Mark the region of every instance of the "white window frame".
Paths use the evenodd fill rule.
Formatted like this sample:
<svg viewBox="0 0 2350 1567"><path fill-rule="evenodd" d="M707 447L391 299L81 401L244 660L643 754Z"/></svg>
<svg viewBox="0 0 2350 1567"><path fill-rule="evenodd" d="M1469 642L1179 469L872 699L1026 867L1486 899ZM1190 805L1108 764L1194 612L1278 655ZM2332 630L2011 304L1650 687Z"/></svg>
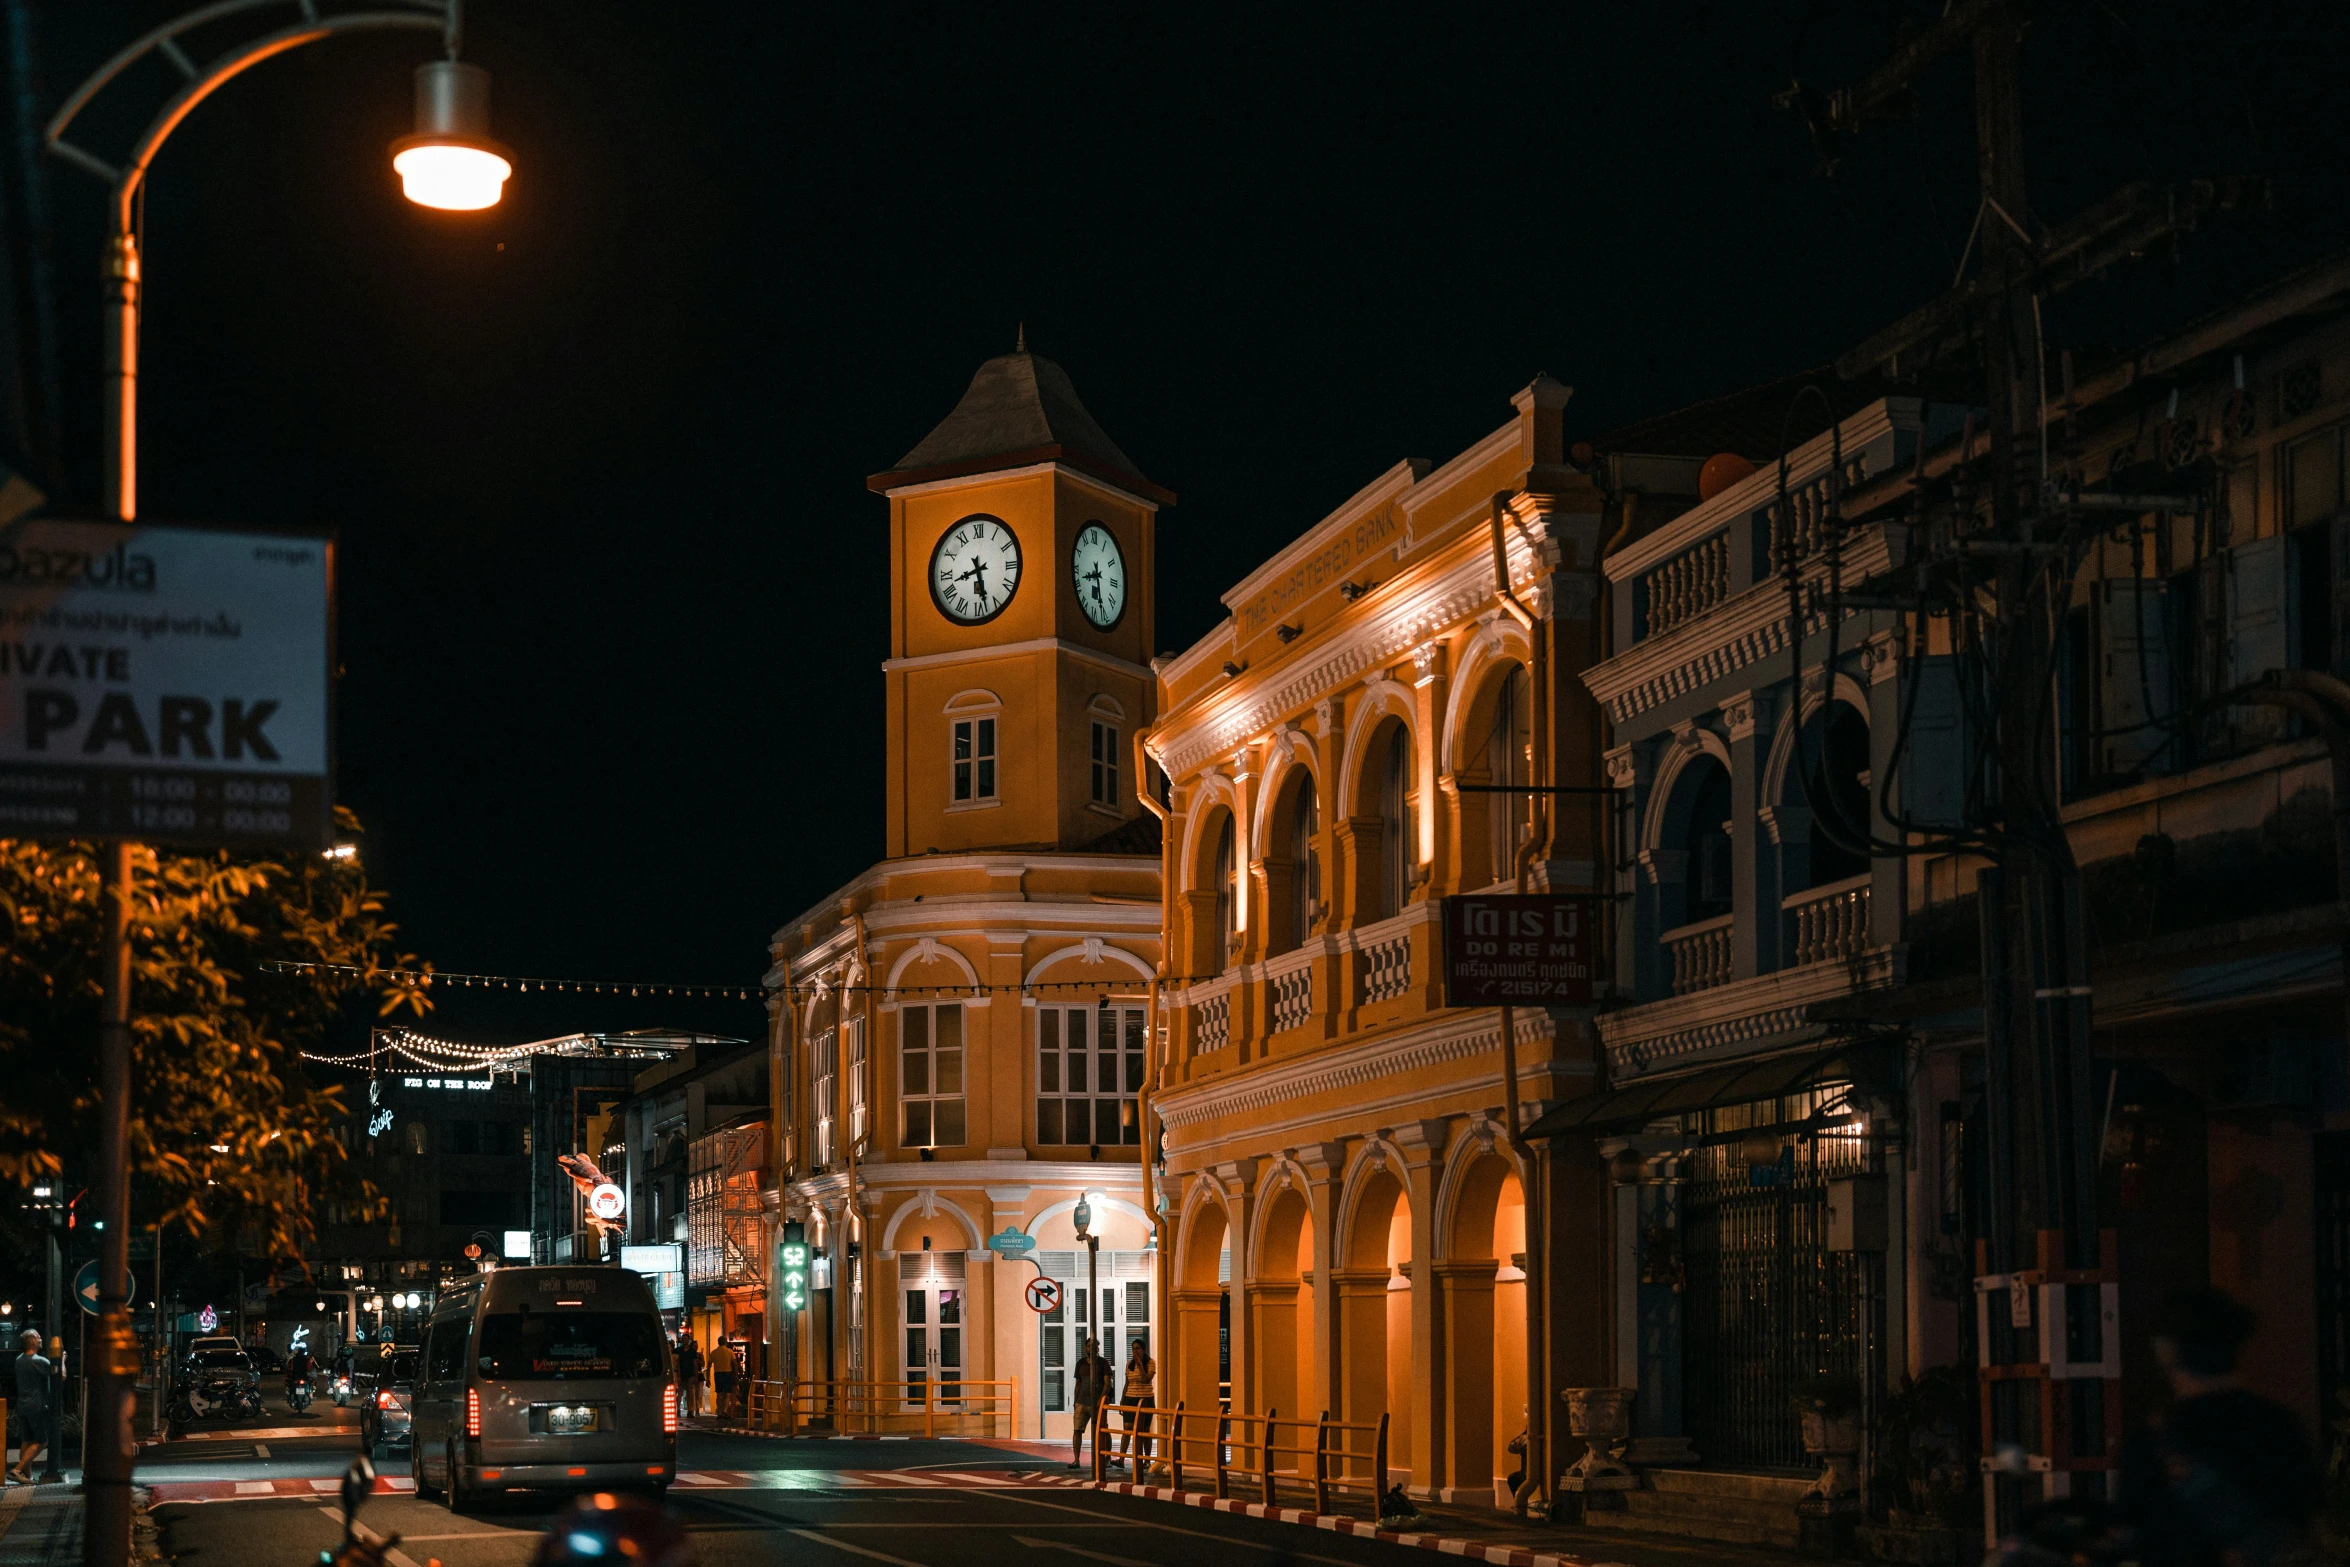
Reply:
<svg viewBox="0 0 2350 1567"><path fill-rule="evenodd" d="M869 1135L870 1070L864 1016L850 1017L842 1026L847 1038L847 1100L850 1143L862 1146Z"/></svg>
<svg viewBox="0 0 2350 1567"><path fill-rule="evenodd" d="M837 1032L829 1028L810 1042L810 1063L813 1128L813 1164L828 1167L833 1162L837 1081Z"/></svg>
<svg viewBox="0 0 2350 1567"><path fill-rule="evenodd" d="M1000 804L1000 710L954 714L948 724L949 810L977 809Z"/></svg>
<svg viewBox="0 0 2350 1567"><path fill-rule="evenodd" d="M1035 1008L1035 1136L1039 1147L1141 1146L1138 1092L1142 1073L1147 1070L1146 1011L1140 1005L1091 1003L1041 1004ZM1071 1106L1079 1106L1085 1135L1048 1138L1046 1134L1057 1114L1063 1134L1071 1132ZM1106 1094L1097 1086L1105 1055L1118 1073L1118 1083ZM1071 1017L1082 1018L1087 1040L1083 1050L1070 1047ZM1103 1051L1099 1033L1106 1018L1114 1030L1112 1049ZM1105 1104L1117 1137L1100 1137ZM1071 1087L1082 1070L1084 1088Z"/></svg>
<svg viewBox="0 0 2350 1567"><path fill-rule="evenodd" d="M967 1092L970 1052L969 1011L961 1000L901 1004L898 1014L900 1049L899 1064L900 1148L965 1147L969 1137ZM941 1046L941 1018L953 1016L954 1045ZM951 1092L940 1086L951 1063L954 1086ZM952 1138L941 1135L951 1129Z"/></svg>
<svg viewBox="0 0 2350 1567"><path fill-rule="evenodd" d="M1091 745L1090 776L1090 805L1115 814L1123 813L1118 749L1121 738L1121 726L1114 721L1100 716L1092 716L1089 721Z"/></svg>

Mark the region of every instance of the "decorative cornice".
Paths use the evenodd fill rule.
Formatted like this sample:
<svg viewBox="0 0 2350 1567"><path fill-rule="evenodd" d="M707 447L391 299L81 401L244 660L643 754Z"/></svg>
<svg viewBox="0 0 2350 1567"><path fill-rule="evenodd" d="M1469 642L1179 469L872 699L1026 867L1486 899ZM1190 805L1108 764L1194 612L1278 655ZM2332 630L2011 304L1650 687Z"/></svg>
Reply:
<svg viewBox="0 0 2350 1567"><path fill-rule="evenodd" d="M1440 1019L1417 1028L1348 1047L1280 1058L1248 1071L1218 1074L1168 1090L1159 1097L1155 1109L1171 1133L1217 1118L1248 1115L1307 1097L1342 1091L1395 1075L1466 1060L1485 1052L1498 1052L1498 1013L1481 1012ZM1515 1033L1521 1045L1547 1044L1554 1036L1547 1012L1520 1008Z"/></svg>
<svg viewBox="0 0 2350 1567"><path fill-rule="evenodd" d="M1610 1062L1611 1081L1619 1083L1703 1059L1747 1055L1783 1043L1815 1026L1811 1020L1820 1003L1905 982L1906 946L1870 948L1857 959L1815 963L1600 1015L1596 1023Z"/></svg>
<svg viewBox="0 0 2350 1567"><path fill-rule="evenodd" d="M1787 651L1787 588L1776 576L1747 589L1711 611L1660 636L1651 638L1585 671L1582 679L1618 726L1674 698L1693 693ZM1872 524L1846 543L1843 570L1847 581L1860 581L1889 569L1892 555L1885 526ZM1804 616L1803 633L1806 641L1827 629L1828 615L1814 608ZM1803 569L1806 584L1825 580L1825 564L1814 561ZM1848 622L1870 612L1847 611L1842 618Z"/></svg>
<svg viewBox="0 0 2350 1567"><path fill-rule="evenodd" d="M1150 685L1156 678L1152 670L1067 640L1047 637L1016 642L887 659L881 664L885 674L1020 656L1049 651L1059 652L1079 662L1089 663Z"/></svg>

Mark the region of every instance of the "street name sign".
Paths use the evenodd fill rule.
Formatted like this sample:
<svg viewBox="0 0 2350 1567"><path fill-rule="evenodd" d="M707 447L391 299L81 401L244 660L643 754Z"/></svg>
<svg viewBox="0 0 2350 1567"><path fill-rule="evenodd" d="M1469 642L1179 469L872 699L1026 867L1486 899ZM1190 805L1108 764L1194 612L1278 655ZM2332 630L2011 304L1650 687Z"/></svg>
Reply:
<svg viewBox="0 0 2350 1567"><path fill-rule="evenodd" d="M1034 1250L1036 1243L1033 1237L1013 1228L1008 1227L989 1238L988 1248L999 1256L1012 1260L1018 1260Z"/></svg>
<svg viewBox="0 0 2350 1567"><path fill-rule="evenodd" d="M323 849L332 843L332 542L320 537L30 517L0 526L0 836L53 840L122 838L264 852Z"/></svg>
<svg viewBox="0 0 2350 1567"><path fill-rule="evenodd" d="M1459 895L1442 899L1445 993L1448 1006L1579 1005L1593 1000L1592 945L1593 899L1572 895Z"/></svg>

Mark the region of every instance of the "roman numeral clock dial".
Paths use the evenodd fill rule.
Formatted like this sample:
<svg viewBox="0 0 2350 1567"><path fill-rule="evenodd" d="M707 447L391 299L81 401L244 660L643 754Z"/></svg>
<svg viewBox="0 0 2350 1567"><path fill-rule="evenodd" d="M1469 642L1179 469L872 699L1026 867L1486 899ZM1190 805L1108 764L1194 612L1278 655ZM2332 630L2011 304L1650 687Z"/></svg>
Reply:
<svg viewBox="0 0 2350 1567"><path fill-rule="evenodd" d="M1072 553L1072 580L1079 607L1091 625L1105 630L1115 625L1122 616L1126 601L1126 571L1122 553L1113 535L1100 522L1088 522L1078 535Z"/></svg>
<svg viewBox="0 0 2350 1567"><path fill-rule="evenodd" d="M959 625L976 625L992 619L1006 608L1017 588L1022 566L1021 550L1014 534L999 518L976 513L955 523L940 539L933 552L930 567L930 590L941 613Z"/></svg>

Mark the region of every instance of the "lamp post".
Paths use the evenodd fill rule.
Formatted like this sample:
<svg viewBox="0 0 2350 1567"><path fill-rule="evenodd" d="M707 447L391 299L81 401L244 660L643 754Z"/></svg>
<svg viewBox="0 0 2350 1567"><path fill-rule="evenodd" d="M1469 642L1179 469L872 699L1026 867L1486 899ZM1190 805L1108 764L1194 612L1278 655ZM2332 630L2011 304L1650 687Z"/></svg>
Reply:
<svg viewBox="0 0 2350 1567"><path fill-rule="evenodd" d="M382 0L382 8L322 15L316 0L215 0L139 37L107 60L68 97L44 130L48 151L109 183L108 234L102 254L104 439L103 488L108 515L127 524L137 517L136 405L141 272L136 213L148 169L163 144L199 103L249 68L303 46L352 33L399 30L440 33L447 57L418 69L416 131L391 149L407 198L421 205L466 211L495 204L512 165L488 136L488 73L458 62L463 0ZM119 1567L130 1559L132 1424L137 1358L128 1309L130 1029L130 960L127 935L131 890L131 843L117 838L105 846L100 1040L100 1300L89 1362L91 1422L85 1424L86 1564ZM151 53L178 69L184 84L158 109L118 167L64 139L75 119L102 91ZM300 20L234 45L200 66L181 42L181 35L269 9L296 11Z"/></svg>
<svg viewBox="0 0 2350 1567"><path fill-rule="evenodd" d="M1084 1311L1079 1314L1080 1323L1091 1323L1098 1340L1102 1327L1099 1318L1101 1297L1098 1287L1098 1259L1101 1238L1091 1232L1092 1210L1090 1193L1082 1191L1071 1215L1076 1235L1088 1251L1088 1290ZM1094 1439L1097 1453L1101 1445L1101 1417L1097 1412L1094 1422ZM1105 1356L1105 1361L1114 1367L1115 1360Z"/></svg>

